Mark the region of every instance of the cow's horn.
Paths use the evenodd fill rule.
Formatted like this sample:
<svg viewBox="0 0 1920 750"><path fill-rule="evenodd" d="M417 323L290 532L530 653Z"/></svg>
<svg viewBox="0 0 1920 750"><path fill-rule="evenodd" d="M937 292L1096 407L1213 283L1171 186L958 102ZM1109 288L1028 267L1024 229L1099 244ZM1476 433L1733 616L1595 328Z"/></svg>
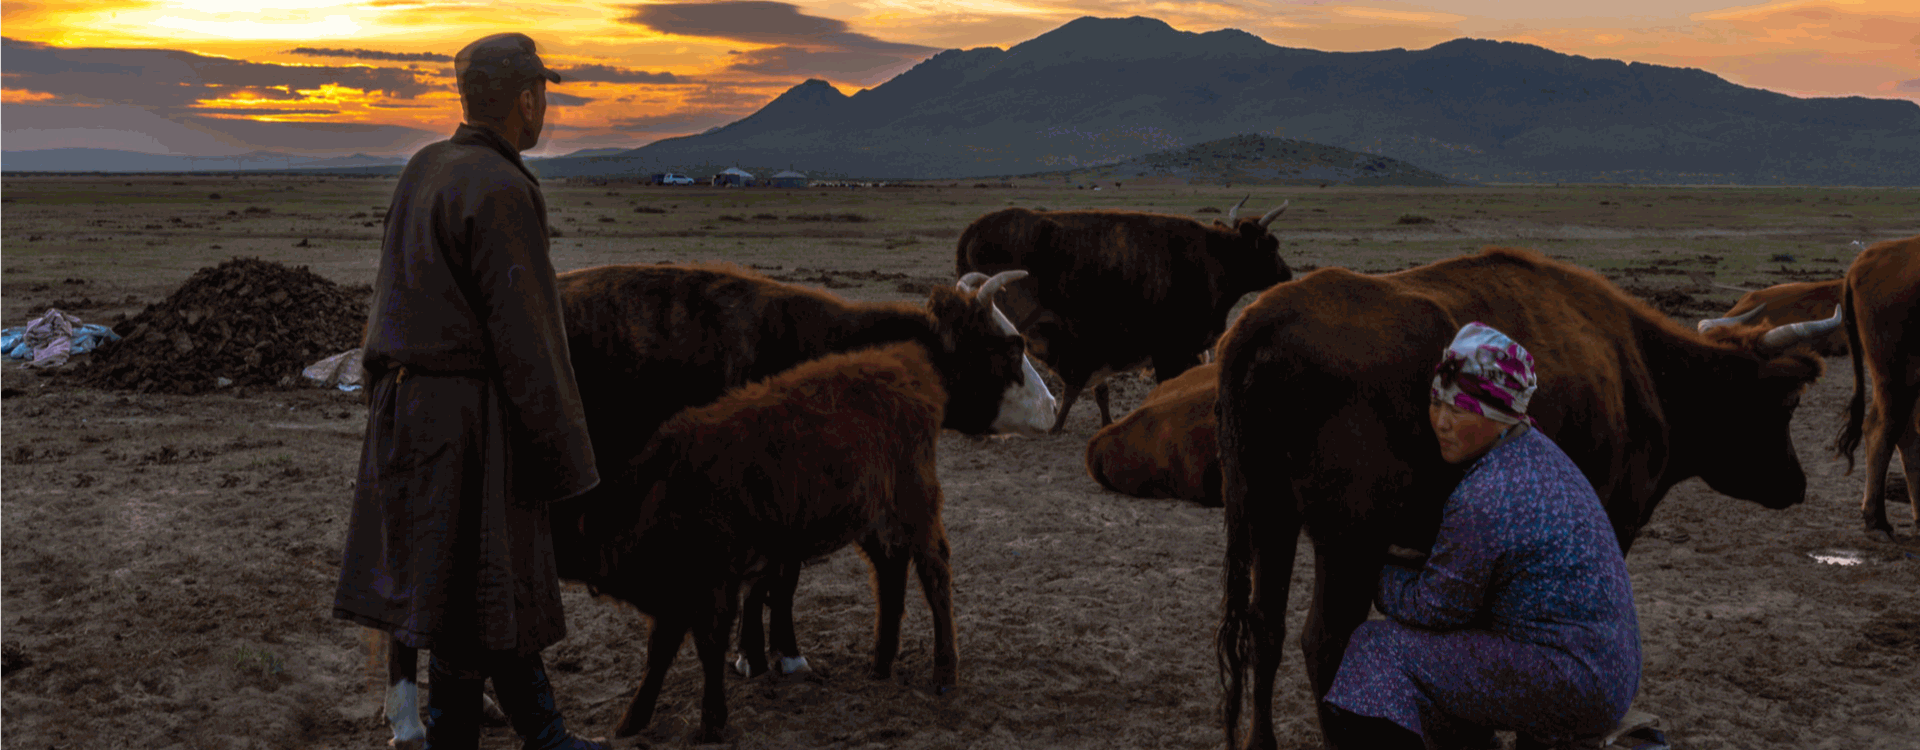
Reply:
<svg viewBox="0 0 1920 750"><path fill-rule="evenodd" d="M1251 198L1249 194L1229 209L1226 218L1226 223L1231 226L1236 223L1237 212Z"/></svg>
<svg viewBox="0 0 1920 750"><path fill-rule="evenodd" d="M1829 334L1843 323L1843 309L1837 305L1833 316L1824 320L1788 324L1777 327L1767 332L1761 339L1761 344L1776 349L1788 347L1804 341Z"/></svg>
<svg viewBox="0 0 1920 750"><path fill-rule="evenodd" d="M956 288L961 291L971 293L978 288L980 284L988 280L987 275L979 272L969 272L961 277L956 283Z"/></svg>
<svg viewBox="0 0 1920 750"><path fill-rule="evenodd" d="M1765 308L1767 303L1763 302L1746 312L1735 316L1700 320L1697 325L1697 331L1701 333L1720 327L1742 324L1754 317Z"/></svg>
<svg viewBox="0 0 1920 750"><path fill-rule="evenodd" d="M1024 270L1009 270L998 273L981 285L976 295L977 298L991 300L992 296L1006 283L1026 277L1029 273Z"/></svg>
<svg viewBox="0 0 1920 750"><path fill-rule="evenodd" d="M1289 199L1263 216L1258 223L1262 228L1266 228L1285 211L1290 203Z"/></svg>

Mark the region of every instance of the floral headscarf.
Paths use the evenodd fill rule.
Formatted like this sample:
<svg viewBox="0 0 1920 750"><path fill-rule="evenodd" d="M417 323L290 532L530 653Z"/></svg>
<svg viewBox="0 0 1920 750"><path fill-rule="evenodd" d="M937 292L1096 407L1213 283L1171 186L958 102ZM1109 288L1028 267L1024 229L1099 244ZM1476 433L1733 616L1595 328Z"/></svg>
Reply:
<svg viewBox="0 0 1920 750"><path fill-rule="evenodd" d="M1506 424L1526 423L1539 426L1526 412L1530 398L1537 386L1532 357L1526 349L1499 331L1476 321L1464 326L1449 345L1435 371L1431 392L1433 399Z"/></svg>

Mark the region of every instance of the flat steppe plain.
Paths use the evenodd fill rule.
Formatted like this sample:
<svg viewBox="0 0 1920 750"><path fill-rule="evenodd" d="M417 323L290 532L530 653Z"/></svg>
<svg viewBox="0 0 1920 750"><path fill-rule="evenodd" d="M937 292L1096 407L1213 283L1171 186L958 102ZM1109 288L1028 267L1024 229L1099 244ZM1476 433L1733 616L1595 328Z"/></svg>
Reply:
<svg viewBox="0 0 1920 750"><path fill-rule="evenodd" d="M23 748L383 748L382 671L366 631L328 617L365 411L358 395L311 388L255 388L191 397L96 390L75 385L87 355L57 372L4 367L0 439L5 745ZM928 692L930 626L918 593L910 593L900 669L891 682L866 677L873 606L864 562L850 549L806 570L796 607L801 640L815 671L786 679L729 679L731 744L744 748L1220 747L1213 635L1220 611L1221 510L1107 493L1085 475L1081 456L1098 418L1084 401L1059 436L973 440L949 432L939 450L954 564L962 687L946 697ZM1497 245L1522 245L1599 270L1683 318L1724 310L1737 294L1693 283L1686 271L1707 271L1720 283L1751 286L1840 276L1860 243L1920 234L1920 191L1854 189L1641 188L1598 186L1370 189L1103 183L1098 191L1034 180L798 190L670 188L575 180L547 184L559 270L613 263L727 261L860 300L918 300L929 285L951 283L954 242L972 218L1007 206L1135 209L1214 218L1246 194L1250 213L1293 201L1274 228L1291 265L1388 272ZM1860 479L1826 450L1851 384L1844 356L1804 398L1793 432L1811 487L1803 505L1772 512L1687 481L1667 496L1630 556L1646 664L1637 706L1656 714L1677 748L1911 748L1920 731L1920 546L1904 505L1892 508L1901 544L1874 544L1858 531ZM15 326L53 306L108 324L163 300L196 270L239 255L305 266L345 286L370 285L391 180L209 175L62 177L6 174L0 194L0 324ZM576 731L607 734L644 671L644 617L569 587L569 639L546 652L561 704ZM646 746L684 747L698 719L696 660L689 644L676 662ZM1298 652L1289 653L1276 700L1283 746L1320 745ZM1313 564L1303 544L1293 588L1292 639L1303 619ZM1130 375L1117 382L1115 409L1132 408L1151 383ZM1833 549L1859 552L1859 565L1819 564L1809 553ZM516 747L510 731L493 729L484 747Z"/></svg>

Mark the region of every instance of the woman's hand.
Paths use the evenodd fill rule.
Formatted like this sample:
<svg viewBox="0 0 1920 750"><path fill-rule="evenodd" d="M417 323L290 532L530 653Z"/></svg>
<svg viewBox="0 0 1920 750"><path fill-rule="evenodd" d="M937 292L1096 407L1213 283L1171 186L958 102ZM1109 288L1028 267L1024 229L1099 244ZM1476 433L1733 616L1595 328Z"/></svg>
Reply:
<svg viewBox="0 0 1920 750"><path fill-rule="evenodd" d="M1389 564L1412 568L1422 567L1429 556L1427 553L1395 545L1388 545L1386 562Z"/></svg>

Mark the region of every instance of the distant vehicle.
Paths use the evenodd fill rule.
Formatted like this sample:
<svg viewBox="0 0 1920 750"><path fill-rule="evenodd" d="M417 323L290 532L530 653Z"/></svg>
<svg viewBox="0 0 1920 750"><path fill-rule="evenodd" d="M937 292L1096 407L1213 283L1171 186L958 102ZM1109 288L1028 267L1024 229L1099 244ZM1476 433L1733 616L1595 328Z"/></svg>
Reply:
<svg viewBox="0 0 1920 750"><path fill-rule="evenodd" d="M652 181L656 184L669 185L692 185L696 181L692 178L681 174L673 173L665 173L656 176L656 178Z"/></svg>

